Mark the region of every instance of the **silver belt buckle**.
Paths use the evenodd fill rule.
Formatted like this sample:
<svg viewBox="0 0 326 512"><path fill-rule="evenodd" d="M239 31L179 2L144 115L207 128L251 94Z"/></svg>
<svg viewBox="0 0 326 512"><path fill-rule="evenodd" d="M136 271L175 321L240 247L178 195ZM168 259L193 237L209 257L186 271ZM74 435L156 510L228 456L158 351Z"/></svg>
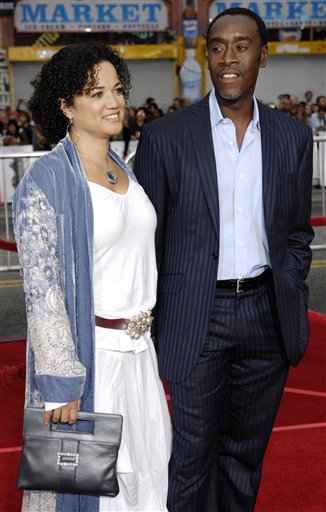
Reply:
<svg viewBox="0 0 326 512"><path fill-rule="evenodd" d="M238 280L237 278L236 289L236 293L242 293L242 291L240 287L241 287L241 282L244 280L240 278Z"/></svg>

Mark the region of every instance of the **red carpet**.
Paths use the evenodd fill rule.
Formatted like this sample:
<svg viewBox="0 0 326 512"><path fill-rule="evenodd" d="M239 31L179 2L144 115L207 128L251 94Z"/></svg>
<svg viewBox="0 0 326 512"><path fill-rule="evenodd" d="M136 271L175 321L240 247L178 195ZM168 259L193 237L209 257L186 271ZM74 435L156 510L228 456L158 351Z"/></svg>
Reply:
<svg viewBox="0 0 326 512"><path fill-rule="evenodd" d="M0 429L0 512L19 512L23 492L16 490L16 479L20 458L20 448L18 452L16 448L21 446L22 438L22 415L24 403L24 380L18 377L22 376L21 369L25 364L25 342L7 342L5 343L0 343L0 399L1 408ZM8 368L13 370L10 375ZM11 451L3 451L7 449Z"/></svg>
<svg viewBox="0 0 326 512"><path fill-rule="evenodd" d="M307 353L298 368L291 370L272 437L269 444L264 464L262 481L255 512L326 512L326 488L325 484L326 466L326 370L326 316L309 311L311 335ZM16 478L20 455L24 385L23 370L25 359L25 342L0 342L0 395L1 410L0 433L0 512L20 512L22 493L15 488Z"/></svg>
<svg viewBox="0 0 326 512"><path fill-rule="evenodd" d="M264 472L255 512L325 512L326 508L325 484L326 464L325 454L326 450L326 422L324 427L289 431L274 432L271 438L264 464Z"/></svg>
<svg viewBox="0 0 326 512"><path fill-rule="evenodd" d="M310 325L310 342L304 358L298 367L291 369L272 436L266 454L263 469L263 475L255 512L326 512L326 487L325 483L326 469L326 322L326 316L309 311Z"/></svg>

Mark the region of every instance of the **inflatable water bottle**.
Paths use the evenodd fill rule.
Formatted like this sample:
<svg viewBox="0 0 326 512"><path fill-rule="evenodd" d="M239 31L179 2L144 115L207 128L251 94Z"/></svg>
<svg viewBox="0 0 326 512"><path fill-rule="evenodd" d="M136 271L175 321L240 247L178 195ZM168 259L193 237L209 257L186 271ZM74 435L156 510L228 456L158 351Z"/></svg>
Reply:
<svg viewBox="0 0 326 512"><path fill-rule="evenodd" d="M195 50L191 48L185 49L186 57L184 61L180 70L180 76L182 87L182 94L183 98L189 98L192 103L199 100L201 97L201 79L202 73L201 68L199 64L195 58Z"/></svg>

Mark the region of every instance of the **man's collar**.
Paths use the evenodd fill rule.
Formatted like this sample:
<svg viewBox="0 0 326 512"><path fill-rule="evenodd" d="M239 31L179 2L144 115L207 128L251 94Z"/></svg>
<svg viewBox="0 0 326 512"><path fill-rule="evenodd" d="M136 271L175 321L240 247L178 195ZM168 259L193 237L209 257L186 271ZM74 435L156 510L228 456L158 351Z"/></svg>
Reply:
<svg viewBox="0 0 326 512"><path fill-rule="evenodd" d="M224 118L217 100L215 95L215 91L216 90L212 89L209 96L209 104L210 114L211 126L212 128L224 120ZM259 112L257 100L255 96L253 96L254 106L253 118L252 125L252 131L254 131L257 127L260 132Z"/></svg>

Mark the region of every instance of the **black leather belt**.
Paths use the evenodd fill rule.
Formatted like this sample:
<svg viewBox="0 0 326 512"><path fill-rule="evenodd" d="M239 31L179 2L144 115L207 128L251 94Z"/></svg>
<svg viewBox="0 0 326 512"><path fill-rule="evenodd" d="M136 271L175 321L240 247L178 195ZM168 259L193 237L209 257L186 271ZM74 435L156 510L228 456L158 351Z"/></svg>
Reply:
<svg viewBox="0 0 326 512"><path fill-rule="evenodd" d="M223 288L233 290L238 293L255 288L261 285L267 283L271 279L272 275L272 270L268 267L263 273L257 276L252 278L221 280L216 281L216 288Z"/></svg>

